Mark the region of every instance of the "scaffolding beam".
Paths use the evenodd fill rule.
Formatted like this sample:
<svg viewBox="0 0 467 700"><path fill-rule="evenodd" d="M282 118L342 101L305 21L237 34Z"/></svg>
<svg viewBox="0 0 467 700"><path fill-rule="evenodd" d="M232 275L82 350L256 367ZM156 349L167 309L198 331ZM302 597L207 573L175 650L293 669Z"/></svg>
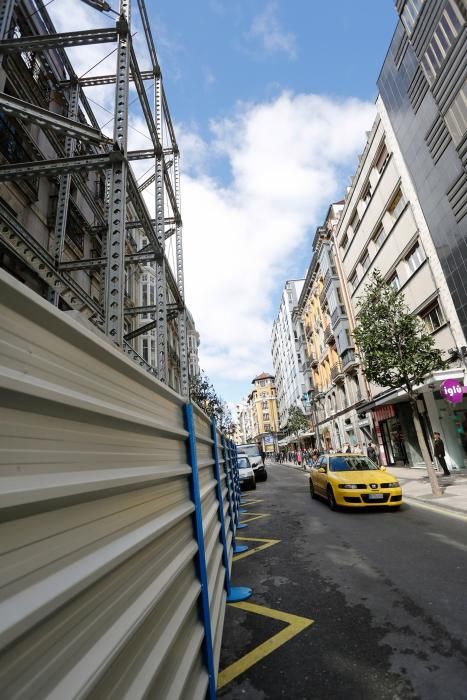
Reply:
<svg viewBox="0 0 467 700"><path fill-rule="evenodd" d="M52 177L83 170L96 170L108 168L111 162L112 152L100 155L72 156L57 159L0 165L0 181L6 181L33 178L40 176L45 176ZM122 159L117 156L117 161Z"/></svg>
<svg viewBox="0 0 467 700"><path fill-rule="evenodd" d="M34 52L67 47L95 44L111 43L117 41L118 33L116 28L101 28L95 29L71 32L57 33L53 35L29 36L13 39L8 39L0 41L0 54L5 54L29 51Z"/></svg>
<svg viewBox="0 0 467 700"><path fill-rule="evenodd" d="M62 116L40 107L11 96L4 93L0 93L0 106L4 112L13 117L24 121L33 123L41 127L47 126L59 133L71 136L86 142L91 142L99 144L107 144L112 143L111 139L105 136L95 128Z"/></svg>

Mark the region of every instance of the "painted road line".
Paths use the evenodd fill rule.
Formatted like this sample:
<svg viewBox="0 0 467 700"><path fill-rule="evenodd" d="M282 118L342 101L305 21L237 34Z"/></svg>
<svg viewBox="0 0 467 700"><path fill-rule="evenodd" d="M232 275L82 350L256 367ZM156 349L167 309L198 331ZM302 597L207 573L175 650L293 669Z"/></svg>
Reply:
<svg viewBox="0 0 467 700"><path fill-rule="evenodd" d="M263 544L261 544L248 550L248 551L234 556L233 559L234 562L238 561L270 547L280 542L280 540L257 538L241 537L237 537L235 540L240 541L258 542Z"/></svg>
<svg viewBox="0 0 467 700"><path fill-rule="evenodd" d="M247 501L242 499L241 505L243 506L246 505L250 505L258 503L264 502L264 499L260 499L250 500Z"/></svg>
<svg viewBox="0 0 467 700"><path fill-rule="evenodd" d="M460 512L456 512L452 510L438 506L433 505L426 503L421 502L420 500L405 496L404 497L404 501L408 502L413 506L428 510L456 519L467 522L467 515Z"/></svg>
<svg viewBox="0 0 467 700"><path fill-rule="evenodd" d="M250 517L246 518L242 517L241 524L247 523L252 522L252 521L264 518L270 517L270 514L258 513L253 512L249 511L245 511L244 515L252 516L254 517Z"/></svg>
<svg viewBox="0 0 467 700"><path fill-rule="evenodd" d="M252 650L220 672L218 676L218 689L220 689L253 666L315 622L313 620L265 607L246 602L238 603L230 604L231 607L239 608L247 612L257 614L287 623L285 628Z"/></svg>

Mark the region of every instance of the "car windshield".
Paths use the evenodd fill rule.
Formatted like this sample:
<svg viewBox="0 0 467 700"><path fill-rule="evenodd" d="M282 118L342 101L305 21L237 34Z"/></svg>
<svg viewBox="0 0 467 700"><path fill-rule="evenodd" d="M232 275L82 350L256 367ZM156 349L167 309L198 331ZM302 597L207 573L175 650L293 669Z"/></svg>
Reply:
<svg viewBox="0 0 467 700"><path fill-rule="evenodd" d="M238 447L238 451L242 452L252 457L259 456L259 451L256 445L242 445Z"/></svg>
<svg viewBox="0 0 467 700"><path fill-rule="evenodd" d="M239 458L238 461L238 468L241 469L247 468L250 466L249 462L247 458Z"/></svg>
<svg viewBox="0 0 467 700"><path fill-rule="evenodd" d="M378 468L370 459L364 456L356 456L340 457L330 457L330 471L334 472L349 471L358 471L377 470Z"/></svg>

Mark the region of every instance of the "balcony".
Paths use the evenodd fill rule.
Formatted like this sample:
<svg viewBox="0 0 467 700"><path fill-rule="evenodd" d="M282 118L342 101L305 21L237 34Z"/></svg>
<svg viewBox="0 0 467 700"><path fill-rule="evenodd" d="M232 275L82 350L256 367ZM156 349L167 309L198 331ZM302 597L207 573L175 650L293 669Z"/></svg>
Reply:
<svg viewBox="0 0 467 700"><path fill-rule="evenodd" d="M313 368L318 366L318 360L314 352L312 351L306 350L306 354L307 362L308 367Z"/></svg>
<svg viewBox="0 0 467 700"><path fill-rule="evenodd" d="M326 293L327 291L325 287L324 286L319 296L319 300L321 307L324 307L327 303L327 298Z"/></svg>
<svg viewBox="0 0 467 700"><path fill-rule="evenodd" d="M331 315L331 324L334 328L340 318L347 319L347 317L345 307L343 304L338 304L338 305Z"/></svg>
<svg viewBox="0 0 467 700"><path fill-rule="evenodd" d="M324 329L324 339L326 343L330 345L334 343L335 341L334 333L330 324L327 324Z"/></svg>
<svg viewBox="0 0 467 700"><path fill-rule="evenodd" d="M342 365L345 372L352 371L359 363L357 358L353 349L348 349L342 354L341 359Z"/></svg>
<svg viewBox="0 0 467 700"><path fill-rule="evenodd" d="M344 379L344 373L343 368L341 362L336 362L335 364L331 366L330 372L332 381L337 383L338 382L342 382Z"/></svg>
<svg viewBox="0 0 467 700"><path fill-rule="evenodd" d="M332 268L328 268L324 278L324 285L323 289L327 291L329 288L333 280L338 281L337 271L336 270Z"/></svg>

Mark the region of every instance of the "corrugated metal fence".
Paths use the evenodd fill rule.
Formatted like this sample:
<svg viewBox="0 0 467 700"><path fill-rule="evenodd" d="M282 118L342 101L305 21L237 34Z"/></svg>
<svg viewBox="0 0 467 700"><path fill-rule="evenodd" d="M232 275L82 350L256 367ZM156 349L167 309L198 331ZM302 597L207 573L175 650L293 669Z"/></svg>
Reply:
<svg viewBox="0 0 467 700"><path fill-rule="evenodd" d="M176 699L214 697L238 512L238 496L235 473L235 449L198 408L186 405L181 397L154 379L95 333L66 316L0 270L0 673L0 698L5 699L132 698Z"/></svg>

